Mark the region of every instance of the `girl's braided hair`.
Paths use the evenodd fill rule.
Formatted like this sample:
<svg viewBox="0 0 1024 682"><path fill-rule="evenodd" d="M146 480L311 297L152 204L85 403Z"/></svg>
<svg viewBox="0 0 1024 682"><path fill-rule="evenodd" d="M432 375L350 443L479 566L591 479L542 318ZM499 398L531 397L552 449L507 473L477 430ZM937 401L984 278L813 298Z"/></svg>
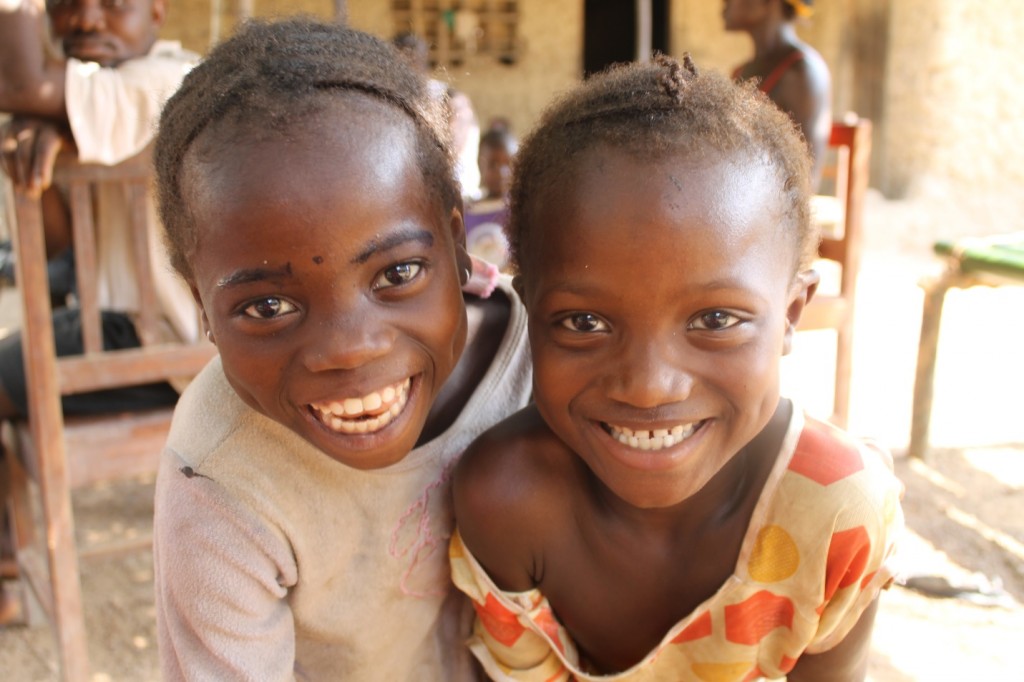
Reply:
<svg viewBox="0 0 1024 682"><path fill-rule="evenodd" d="M416 124L416 157L428 187L436 192L446 212L458 204L460 192L455 175L445 101L431 93L427 83L392 46L372 36L341 25L303 18L274 22L252 20L243 25L235 35L212 50L203 62L188 74L179 90L168 100L162 113L154 152L160 213L173 266L187 280L192 280L191 258L198 244L199 229L190 210L182 183L184 161L189 150L205 131L223 122L230 126L230 133L248 137L286 135L303 119L325 109L335 96L364 95L403 112Z"/></svg>
<svg viewBox="0 0 1024 682"><path fill-rule="evenodd" d="M580 157L588 150L604 145L646 159L661 159L676 154L699 157L710 151L745 154L776 169L786 217L778 229L789 231L796 245L797 267L809 265L817 249L817 236L809 220L809 158L806 145L789 117L750 84L736 84L715 73L699 73L688 55L681 62L659 54L651 62L618 65L592 77L554 102L544 113L538 126L527 136L518 153L510 196L510 219L506 228L514 268L521 274L529 267L525 257L530 239L543 239L543 235L534 235L538 207L548 200L556 201Z"/></svg>

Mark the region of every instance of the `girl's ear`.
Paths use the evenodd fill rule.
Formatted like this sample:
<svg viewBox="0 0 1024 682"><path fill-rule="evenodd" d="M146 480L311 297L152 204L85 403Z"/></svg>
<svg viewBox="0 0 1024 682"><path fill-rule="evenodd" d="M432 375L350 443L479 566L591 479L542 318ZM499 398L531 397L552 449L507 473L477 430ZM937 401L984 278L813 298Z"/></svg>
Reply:
<svg viewBox="0 0 1024 682"><path fill-rule="evenodd" d="M189 282L189 288L200 314L200 323L204 334L210 342L216 344L209 322L207 314L200 298L199 293L194 283Z"/></svg>
<svg viewBox="0 0 1024 682"><path fill-rule="evenodd" d="M797 274L790 289L786 317L786 326L783 344L783 355L788 355L791 351L793 335L797 327L805 307L813 297L820 281L820 274L814 270L807 270Z"/></svg>
<svg viewBox="0 0 1024 682"><path fill-rule="evenodd" d="M466 235L463 216L463 207L460 199L459 205L453 207L450 219L450 230L454 245L459 246L466 247Z"/></svg>
<svg viewBox="0 0 1024 682"><path fill-rule="evenodd" d="M465 286L468 282L472 273L472 260L467 250L464 224L460 205L452 209L450 220L450 227L453 243L455 247L456 263L461 286Z"/></svg>

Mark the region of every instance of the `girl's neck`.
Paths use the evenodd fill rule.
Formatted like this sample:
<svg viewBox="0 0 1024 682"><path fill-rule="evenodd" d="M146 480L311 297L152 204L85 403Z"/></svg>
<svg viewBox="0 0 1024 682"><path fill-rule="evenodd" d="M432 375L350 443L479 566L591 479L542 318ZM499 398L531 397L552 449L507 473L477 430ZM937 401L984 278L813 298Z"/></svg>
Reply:
<svg viewBox="0 0 1024 682"><path fill-rule="evenodd" d="M496 289L489 299L480 299L474 296L467 297L467 338L465 348L452 374L445 383L434 402L423 431L417 443L417 447L429 442L446 431L454 422L487 372L501 345L510 316L511 304L502 291Z"/></svg>

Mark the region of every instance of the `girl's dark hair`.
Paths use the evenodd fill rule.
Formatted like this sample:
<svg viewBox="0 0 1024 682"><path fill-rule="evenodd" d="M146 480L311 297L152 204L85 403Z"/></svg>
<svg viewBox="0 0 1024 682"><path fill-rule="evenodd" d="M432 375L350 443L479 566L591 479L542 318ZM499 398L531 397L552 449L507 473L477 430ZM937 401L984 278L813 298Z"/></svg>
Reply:
<svg viewBox="0 0 1024 682"><path fill-rule="evenodd" d="M554 102L544 113L538 126L527 136L518 152L510 195L510 217L506 228L514 268L521 274L528 268L526 256L531 239L543 240L543 234L534 234L538 207L566 189L558 182L570 176L575 164L586 151L599 146L610 147L646 159L661 159L671 155L701 154L711 151L748 154L752 159L760 159L776 169L786 218L777 228L789 231L794 241L796 266L809 265L817 248L817 236L809 220L810 162L806 145L791 119L751 84L737 84L715 73L699 73L687 55L682 62L658 54L652 62L618 65L592 77Z"/></svg>
<svg viewBox="0 0 1024 682"><path fill-rule="evenodd" d="M288 135L298 122L324 109L332 96L368 96L407 115L416 125L416 157L428 187L435 191L446 212L458 204L460 192L454 171L445 101L431 92L424 77L411 69L408 63L391 45L370 35L336 24L305 18L298 18L275 22L256 20L246 22L234 36L214 48L185 78L179 90L167 101L161 116L154 154L159 205L172 265L187 280L194 278L190 264L200 236L182 186L184 161L191 146L209 128L224 121L242 135ZM361 122L340 120L337 124L358 126Z"/></svg>

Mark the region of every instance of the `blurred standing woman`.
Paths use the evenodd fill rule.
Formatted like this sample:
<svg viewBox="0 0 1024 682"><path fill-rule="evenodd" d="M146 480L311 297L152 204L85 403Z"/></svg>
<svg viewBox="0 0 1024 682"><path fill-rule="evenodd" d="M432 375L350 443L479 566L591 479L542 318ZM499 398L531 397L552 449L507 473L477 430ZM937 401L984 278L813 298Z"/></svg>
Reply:
<svg viewBox="0 0 1024 682"><path fill-rule="evenodd" d="M819 53L796 35L796 20L811 17L813 0L724 0L723 16L726 30L747 32L753 41L754 53L751 59L735 69L732 77L738 80L757 79L761 90L792 118L804 135L813 158L812 187L816 187L820 179L823 155L828 142L831 129L831 81L828 67Z"/></svg>

